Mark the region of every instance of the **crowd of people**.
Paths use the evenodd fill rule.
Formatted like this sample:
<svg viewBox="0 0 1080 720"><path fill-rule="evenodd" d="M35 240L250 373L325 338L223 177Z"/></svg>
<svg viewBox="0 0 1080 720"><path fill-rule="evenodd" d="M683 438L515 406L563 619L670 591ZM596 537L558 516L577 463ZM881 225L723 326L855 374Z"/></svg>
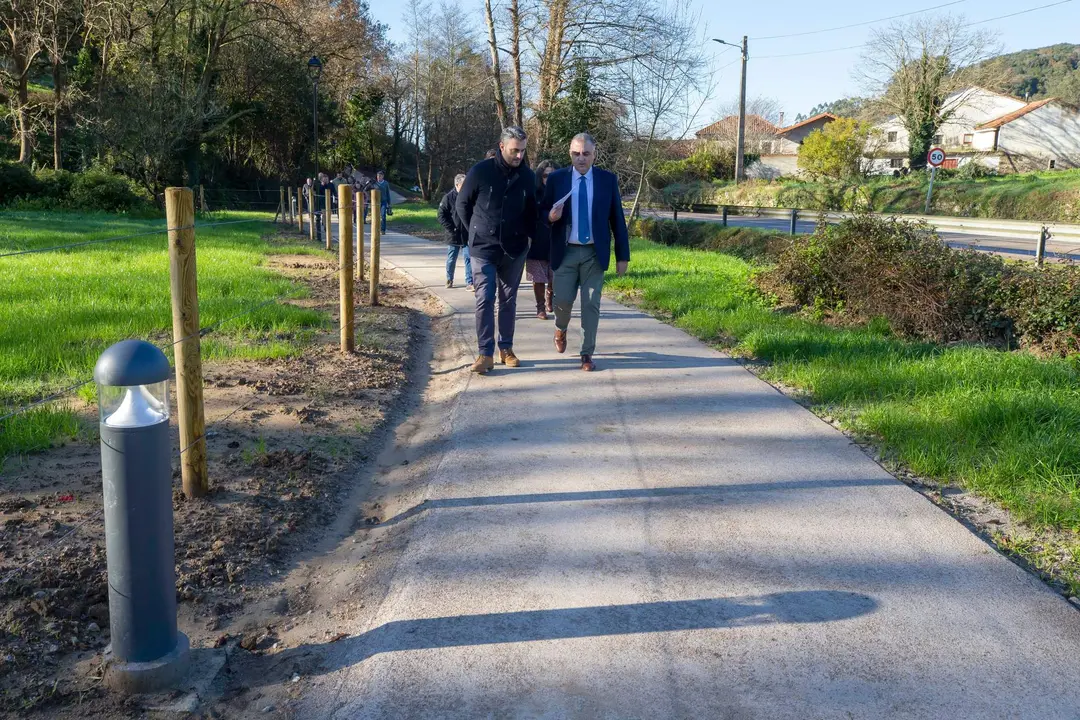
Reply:
<svg viewBox="0 0 1080 720"><path fill-rule="evenodd" d="M310 191L315 180L318 180L315 189L315 215L320 213L323 205L326 191L330 191L331 212L337 209L338 197L337 188L341 185L350 185L354 191L363 192L367 197L372 189L380 189L380 223L382 232L386 232L387 215L392 215L392 203L390 187L383 170L377 170L374 179L355 169L348 163L343 170L338 172L332 180L327 173L320 172L315 179L307 178L304 190L304 202L309 205L308 211L313 210L310 206ZM364 221L368 219L371 209L370 204L365 204Z"/></svg>
<svg viewBox="0 0 1080 720"><path fill-rule="evenodd" d="M526 159L527 135L520 127L504 128L498 147L468 171L455 177L454 186L440 201L438 218L447 235L446 288L453 288L458 257L464 258L466 290L474 292L478 356L471 370L482 375L494 369L496 348L505 367L520 367L520 361L513 350L517 297L523 274L533 288L537 319L546 320L554 313L556 327L553 340L556 351L564 354L572 309L579 295L582 336L580 352L581 370L593 371L604 276L614 252L617 275L625 273L630 255L628 234L616 175L594 166L598 146L587 132L575 136L569 145L570 167L559 168L546 159L531 170Z"/></svg>

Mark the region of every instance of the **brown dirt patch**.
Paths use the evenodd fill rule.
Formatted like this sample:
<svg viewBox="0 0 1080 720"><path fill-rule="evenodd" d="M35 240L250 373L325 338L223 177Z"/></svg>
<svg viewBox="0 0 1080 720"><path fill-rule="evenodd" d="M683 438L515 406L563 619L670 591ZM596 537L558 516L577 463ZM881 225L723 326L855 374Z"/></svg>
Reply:
<svg viewBox="0 0 1080 720"><path fill-rule="evenodd" d="M297 358L207 364L204 368L208 455L212 490L207 498L188 502L181 493L178 459L173 461L177 586L181 628L195 645L211 646L252 603L266 598L271 586L343 511L355 512L367 489L356 485L357 470L381 442L381 433L407 383L407 368L427 317L405 305L414 291L401 275L383 271L380 308L366 305L366 292L357 294L357 350L346 357L337 348L337 279L326 256L274 256L270 265L310 286L311 296L295 303L325 311L332 321ZM4 468L0 504L0 712L21 716L33 710L51 718L61 714L116 716L124 711L124 701L107 695L101 684L101 652L110 640L99 453L95 438L96 408L84 406L79 414L88 429L85 440L12 461Z"/></svg>

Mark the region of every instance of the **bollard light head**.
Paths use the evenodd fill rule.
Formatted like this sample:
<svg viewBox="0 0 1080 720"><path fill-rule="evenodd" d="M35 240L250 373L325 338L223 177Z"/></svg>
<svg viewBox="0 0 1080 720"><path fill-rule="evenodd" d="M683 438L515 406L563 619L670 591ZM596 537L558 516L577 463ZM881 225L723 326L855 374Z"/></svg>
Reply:
<svg viewBox="0 0 1080 720"><path fill-rule="evenodd" d="M98 387L100 421L109 427L128 428L151 426L169 419L168 382L171 373L168 361L163 352L152 344L139 340L126 340L111 346L99 358L95 367L94 377Z"/></svg>

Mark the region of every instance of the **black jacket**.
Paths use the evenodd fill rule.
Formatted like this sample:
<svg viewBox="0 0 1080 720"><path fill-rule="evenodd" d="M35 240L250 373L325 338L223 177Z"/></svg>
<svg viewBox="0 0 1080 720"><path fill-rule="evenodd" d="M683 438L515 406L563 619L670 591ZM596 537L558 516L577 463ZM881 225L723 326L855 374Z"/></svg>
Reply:
<svg viewBox="0 0 1080 720"><path fill-rule="evenodd" d="M538 211L537 218L535 224L535 231L529 250L527 258L533 260L550 261L551 239L551 233L549 224L544 216ZM544 187L542 186L537 189L536 200L538 208L540 203L544 198Z"/></svg>
<svg viewBox="0 0 1080 720"><path fill-rule="evenodd" d="M501 259L503 253L516 258L527 251L530 237L535 233L536 218L535 181L533 172L524 164L516 168L509 167L499 156L476 163L468 173L456 200L457 214L468 229L470 253L477 257L493 260Z"/></svg>
<svg viewBox="0 0 1080 720"><path fill-rule="evenodd" d="M442 199L439 206L437 216L439 222L446 231L448 244L456 246L465 246L468 242L468 234L467 229L461 221L457 213L456 204L459 192L455 189L451 189Z"/></svg>

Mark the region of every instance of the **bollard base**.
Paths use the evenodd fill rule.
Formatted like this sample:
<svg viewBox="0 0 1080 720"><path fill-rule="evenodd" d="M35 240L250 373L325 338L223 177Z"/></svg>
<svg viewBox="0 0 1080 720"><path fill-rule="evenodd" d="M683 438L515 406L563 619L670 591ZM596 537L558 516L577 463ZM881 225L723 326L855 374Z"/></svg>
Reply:
<svg viewBox="0 0 1080 720"><path fill-rule="evenodd" d="M123 662L115 660L110 663L105 673L105 684L113 690L132 694L153 693L172 688L183 680L187 672L190 649L189 639L182 633L178 633L177 645L171 652L156 660L148 662Z"/></svg>

